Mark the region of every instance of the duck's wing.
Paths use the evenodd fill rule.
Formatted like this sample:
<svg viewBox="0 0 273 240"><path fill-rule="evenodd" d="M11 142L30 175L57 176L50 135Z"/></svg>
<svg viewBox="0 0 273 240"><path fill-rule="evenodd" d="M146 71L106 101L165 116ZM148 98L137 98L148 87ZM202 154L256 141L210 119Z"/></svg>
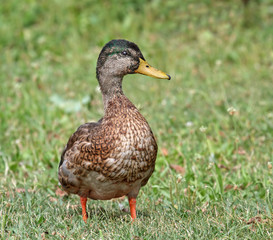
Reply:
<svg viewBox="0 0 273 240"><path fill-rule="evenodd" d="M101 119L97 122L92 122L86 123L80 126L72 135L69 139L62 153L61 158L59 165L59 169L62 164L63 164L65 155L66 155L67 151L71 150L71 149L77 142L79 143L86 140L86 139L94 130L94 128L98 127L101 123L102 119Z"/></svg>
<svg viewBox="0 0 273 240"><path fill-rule="evenodd" d="M89 172L87 171L93 170L97 171L101 162L97 160L102 158L101 157L102 152L98 151L97 147L101 142L102 135L101 128L101 120L97 122L86 123L80 126L73 134L69 139L68 142L63 151L61 157L58 170L58 177L60 182L64 189L68 192L75 193L78 187L78 177L85 177L83 176Z"/></svg>

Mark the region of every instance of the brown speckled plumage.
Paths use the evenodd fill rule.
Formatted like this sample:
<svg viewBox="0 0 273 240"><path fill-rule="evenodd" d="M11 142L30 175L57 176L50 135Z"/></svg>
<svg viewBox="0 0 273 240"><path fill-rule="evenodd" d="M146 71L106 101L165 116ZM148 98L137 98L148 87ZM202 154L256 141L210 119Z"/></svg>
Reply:
<svg viewBox="0 0 273 240"><path fill-rule="evenodd" d="M136 45L130 42L123 40L113 40L104 47L98 59L97 72L97 76L103 96L105 116L96 123L87 123L80 126L77 130L70 138L63 152L58 172L59 180L64 190L70 193L77 194L82 198L100 199L104 200L123 196L127 195L129 199L137 197L140 187L145 185L154 170L157 152L157 145L152 132L147 122L137 109L122 92L122 79L125 74L134 73L139 67L140 63L139 59L145 59Z"/></svg>

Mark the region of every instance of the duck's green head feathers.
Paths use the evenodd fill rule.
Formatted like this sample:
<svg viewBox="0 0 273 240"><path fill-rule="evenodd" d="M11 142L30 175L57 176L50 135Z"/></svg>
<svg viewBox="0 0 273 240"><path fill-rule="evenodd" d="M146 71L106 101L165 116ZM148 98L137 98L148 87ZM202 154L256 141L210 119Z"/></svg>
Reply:
<svg viewBox="0 0 273 240"><path fill-rule="evenodd" d="M97 74L97 78L100 84L101 89L103 93L108 93L112 88L121 89L121 82L124 75L129 74L138 73L146 75L157 78L166 79L170 79L169 75L161 71L154 68L147 63L139 48L135 43L126 40L120 39L112 40L105 45L102 50L100 54L98 59L96 72Z"/></svg>
<svg viewBox="0 0 273 240"><path fill-rule="evenodd" d="M132 42L126 40L120 39L115 39L117 40L112 40L106 44L103 48L101 52L101 54L105 54L109 56L116 54L122 54L126 52L127 52L127 54L135 55L135 57L138 57L143 59L144 60L145 60L140 50L136 44ZM133 54L134 53L136 54Z"/></svg>
<svg viewBox="0 0 273 240"><path fill-rule="evenodd" d="M168 79L170 80L170 76L163 72L156 69L152 67L146 62L144 57L139 48L135 43L122 39L115 39L107 43L103 48L99 56L97 64L97 77L100 81L102 73L107 73L107 75L111 74L114 76L118 76L122 77L127 74L138 73L146 75L157 78Z"/></svg>
<svg viewBox="0 0 273 240"><path fill-rule="evenodd" d="M113 40L107 43L103 48L99 56L97 64L97 78L100 79L100 74L102 74L102 71L110 71L112 74L122 76L132 73L138 68L140 58L144 60L144 58L140 50L137 45L131 42L121 39Z"/></svg>

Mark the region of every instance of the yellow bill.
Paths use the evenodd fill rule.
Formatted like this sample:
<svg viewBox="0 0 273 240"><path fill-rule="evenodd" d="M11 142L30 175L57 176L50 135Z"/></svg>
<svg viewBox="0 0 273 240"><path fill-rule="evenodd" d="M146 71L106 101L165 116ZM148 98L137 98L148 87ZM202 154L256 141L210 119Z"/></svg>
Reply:
<svg viewBox="0 0 273 240"><path fill-rule="evenodd" d="M166 79L170 80L171 78L171 76L151 66L144 60L140 58L139 57L140 63L138 69L135 70L135 73L138 73L149 76L156 78L162 79Z"/></svg>

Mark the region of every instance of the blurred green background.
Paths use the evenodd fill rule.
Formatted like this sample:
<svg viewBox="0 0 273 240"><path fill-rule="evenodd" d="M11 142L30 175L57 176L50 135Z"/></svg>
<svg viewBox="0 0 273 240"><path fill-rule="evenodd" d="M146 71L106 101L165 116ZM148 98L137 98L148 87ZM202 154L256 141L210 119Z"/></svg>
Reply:
<svg viewBox="0 0 273 240"><path fill-rule="evenodd" d="M59 0L51 1L11 1L1 1L0 8L0 179L1 208L0 215L1 235L3 239L49 238L130 239L271 239L272 235L272 221L273 103L273 4L271 0L219 1L162 1L158 0L116 1ZM137 208L139 221L131 227L129 214L120 212L115 201L89 203L90 216L89 225L84 225L81 220L77 196L62 197L55 193L58 187L57 168L61 152L69 137L79 125L89 121L97 121L103 114L103 106L95 74L97 57L104 44L116 38L122 38L135 42L151 65L172 75L172 81L159 80L140 75L126 76L123 84L124 92L149 122L158 141L159 149L156 170L148 184L140 193Z"/></svg>

